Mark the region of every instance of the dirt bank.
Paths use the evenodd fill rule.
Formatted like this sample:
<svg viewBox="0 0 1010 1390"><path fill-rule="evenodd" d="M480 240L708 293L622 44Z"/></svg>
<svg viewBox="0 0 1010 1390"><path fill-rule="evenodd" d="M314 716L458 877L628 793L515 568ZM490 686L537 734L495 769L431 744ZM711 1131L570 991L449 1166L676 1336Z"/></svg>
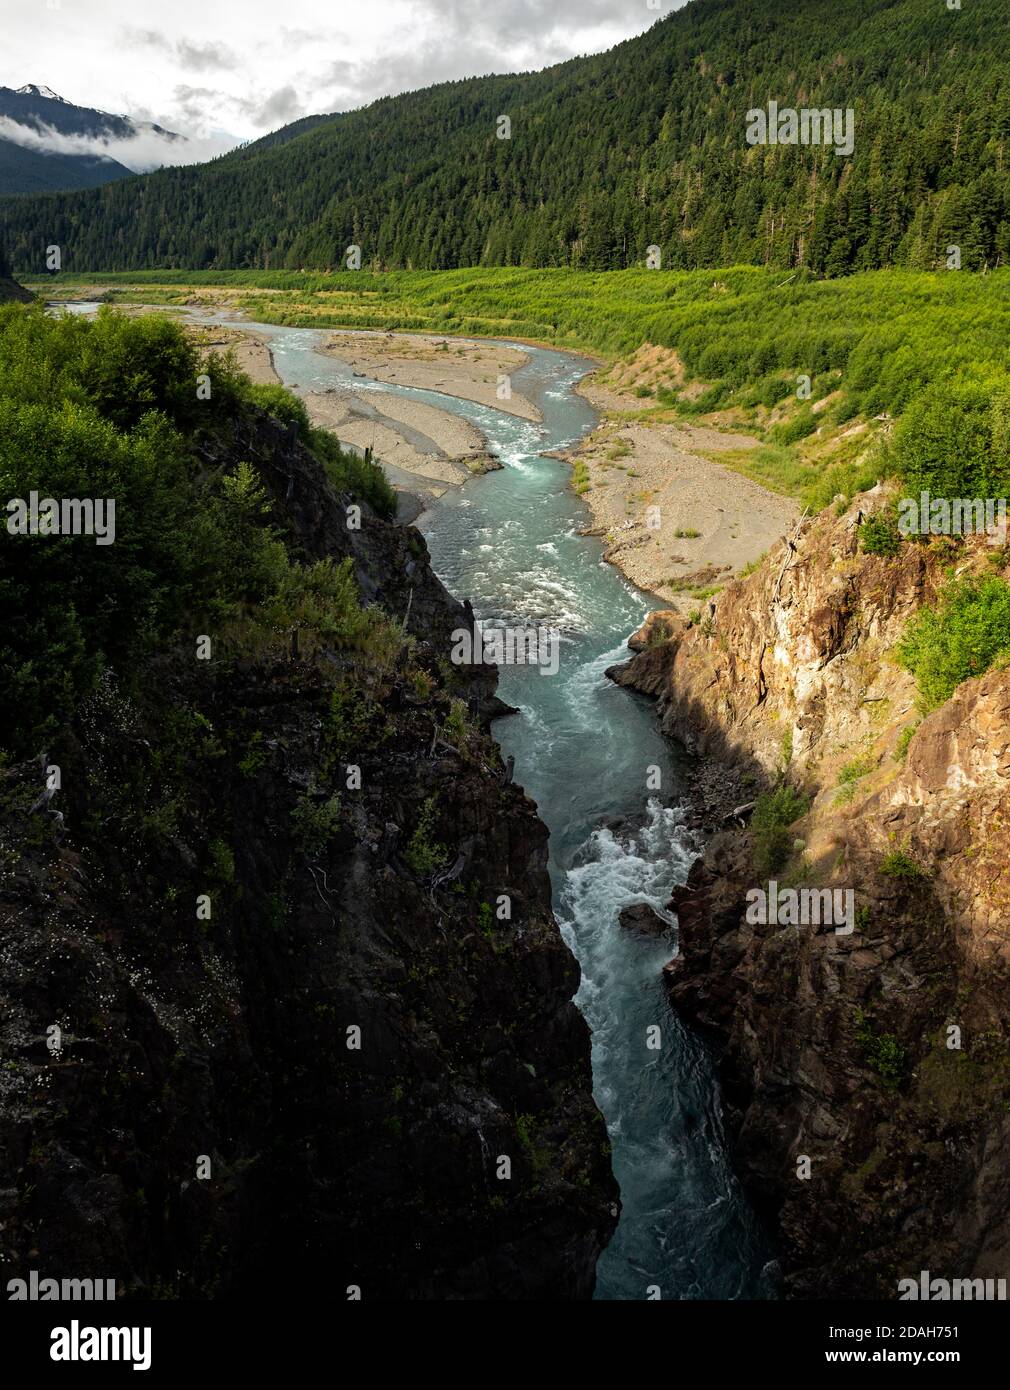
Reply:
<svg viewBox="0 0 1010 1390"><path fill-rule="evenodd" d="M575 466L574 482L593 512L595 528L610 542L605 557L642 588L660 595L681 612L690 612L717 587L760 558L794 524L799 511L794 500L769 491L705 455L759 445L756 439L686 422L658 423L626 418L629 412L641 412L642 401L623 391L605 387L590 377L577 388L601 414L600 424L578 448L561 455Z"/></svg>
<svg viewBox="0 0 1010 1390"><path fill-rule="evenodd" d="M537 407L525 397L512 390L507 399L499 399L500 378L509 377L528 360L527 355L517 349L482 342L388 332L337 332L329 335L322 350L355 370L378 381L433 390L489 406L538 423L542 417Z"/></svg>

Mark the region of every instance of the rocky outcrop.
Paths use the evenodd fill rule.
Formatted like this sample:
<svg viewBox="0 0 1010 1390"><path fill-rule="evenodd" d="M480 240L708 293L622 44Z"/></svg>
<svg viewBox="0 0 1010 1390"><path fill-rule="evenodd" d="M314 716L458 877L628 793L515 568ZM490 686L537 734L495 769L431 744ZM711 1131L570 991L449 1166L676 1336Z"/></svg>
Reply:
<svg viewBox="0 0 1010 1390"><path fill-rule="evenodd" d="M646 903L636 903L621 909L619 916L619 923L622 928L642 936L659 937L670 930L670 924L656 910Z"/></svg>
<svg viewBox="0 0 1010 1390"><path fill-rule="evenodd" d="M823 513L772 554L760 572L727 588L707 621L691 626L661 614L634 641L639 653L614 677L657 698L664 728L697 752L728 765L754 790L785 773L812 799L809 813L790 827L794 851L777 876L782 884L854 891L855 930L837 933L832 925L762 924L746 895L769 884L754 866L752 833L742 823L716 833L671 904L679 918L679 954L665 970L674 1007L709 1032L718 1050L735 1155L750 1192L780 1236L786 1292L796 1297L896 1297L898 1279L926 1269L956 1277L1006 1276L1010 1262L1010 1183L1000 1156L1010 1127L1010 672L1000 669L966 682L915 730L903 761L897 739L916 719L912 681L887 655L915 608L934 594L946 569L994 571L986 546L905 545L894 559L867 555L858 549L858 522L879 496L866 494L842 515Z"/></svg>
<svg viewBox="0 0 1010 1390"><path fill-rule="evenodd" d="M467 618L432 573L422 537L367 514L356 532L318 464L280 425L265 418L204 449L207 467L250 458L273 498L273 520L304 559L349 554L363 597L401 624L403 649L363 676L341 650L241 650L196 663L189 647L163 651L150 670L110 677L41 758L0 771L0 1234L5 1276L112 1277L129 1296L209 1298L288 1287L339 1300L355 1285L366 1299L586 1298L618 1211L605 1127L592 1099L588 1029L572 1002L579 971L552 918L545 829L524 791L508 781L487 722L497 710L493 669L457 670L448 663L448 633ZM43 765L60 767L60 790L46 796Z"/></svg>
<svg viewBox="0 0 1010 1390"><path fill-rule="evenodd" d="M31 302L35 296L12 279L0 273L0 303L11 302Z"/></svg>
<svg viewBox="0 0 1010 1390"><path fill-rule="evenodd" d="M794 765L814 775L829 775L835 759L913 709L915 694L913 679L886 658L912 614L934 595L948 559L939 547L907 545L895 559L860 552L859 521L881 499L867 493L840 518L831 509L802 524L790 539L777 544L756 574L729 584L698 622L690 623L674 612L654 612L628 645L640 655L611 674L620 683L657 697L664 730L700 755L749 762L755 775L772 774L782 763L784 744Z"/></svg>

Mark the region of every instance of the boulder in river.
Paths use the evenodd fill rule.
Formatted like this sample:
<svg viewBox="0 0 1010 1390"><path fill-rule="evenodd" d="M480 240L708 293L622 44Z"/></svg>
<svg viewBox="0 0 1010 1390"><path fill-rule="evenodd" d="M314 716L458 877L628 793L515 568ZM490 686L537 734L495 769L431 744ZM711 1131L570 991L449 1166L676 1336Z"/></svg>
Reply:
<svg viewBox="0 0 1010 1390"><path fill-rule="evenodd" d="M665 920L648 903L635 903L620 910L619 921L622 928L645 936L656 937L670 930L670 924Z"/></svg>

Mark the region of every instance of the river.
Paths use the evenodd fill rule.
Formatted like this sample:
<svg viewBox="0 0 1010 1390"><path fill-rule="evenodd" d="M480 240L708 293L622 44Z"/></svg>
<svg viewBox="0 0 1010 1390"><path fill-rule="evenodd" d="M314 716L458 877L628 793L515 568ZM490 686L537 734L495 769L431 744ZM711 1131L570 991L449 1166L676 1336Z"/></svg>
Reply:
<svg viewBox="0 0 1010 1390"><path fill-rule="evenodd" d="M570 467L540 453L570 446L594 425L594 412L572 388L592 364L569 354L521 345L530 360L511 376L512 387L541 407L542 425L434 391L368 381L316 349L324 331L246 323L269 342L280 378L303 392L339 385L409 396L470 420L482 430L504 467L449 491L416 522L426 537L435 570L454 596L470 598L479 621L556 628L560 633L560 670L551 676L532 666L502 666L499 694L520 712L495 723L495 736L550 830L550 867L556 918L583 971L576 1002L592 1029L593 1091L607 1123L623 1205L618 1229L597 1265L597 1300L774 1298L775 1270L770 1247L728 1163L717 1083L708 1051L668 1008L659 972L676 948L675 922L661 939L643 939L620 927L617 914L626 904L647 903L662 913L672 887L683 882L700 846L688 828L682 772L648 702L607 682L604 669L627 656L626 639L656 603L603 561L601 541L578 533L591 523L588 510L569 488ZM650 1048L650 1030L658 1025L660 1047ZM231 321L194 313L206 322Z"/></svg>

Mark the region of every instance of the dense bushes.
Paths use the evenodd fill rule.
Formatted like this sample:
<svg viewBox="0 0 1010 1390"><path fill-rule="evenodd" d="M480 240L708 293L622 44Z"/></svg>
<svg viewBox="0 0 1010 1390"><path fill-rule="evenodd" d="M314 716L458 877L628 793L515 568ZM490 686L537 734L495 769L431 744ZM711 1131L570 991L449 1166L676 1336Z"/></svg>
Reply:
<svg viewBox="0 0 1010 1390"><path fill-rule="evenodd" d="M309 443L311 427L307 410L303 401L280 384L256 383L246 382L244 388L243 397L273 417L294 430L303 442Z"/></svg>
<svg viewBox="0 0 1010 1390"><path fill-rule="evenodd" d="M979 580L967 579L951 583L934 606L923 608L913 619L897 649L898 660L916 677L924 709L932 709L945 702L963 680L983 674L996 663L1010 659L1010 584L999 578L992 577Z"/></svg>
<svg viewBox="0 0 1010 1390"><path fill-rule="evenodd" d="M758 797L752 817L751 828L753 834L755 863L759 872L766 875L782 867L790 856L793 840L788 828L808 810L808 802L785 782Z"/></svg>
<svg viewBox="0 0 1010 1390"><path fill-rule="evenodd" d="M152 318L130 320L104 312L97 321L48 317L37 307L8 306L0 311L0 607L0 751L36 753L111 665L127 688L148 655L193 623L197 632L214 631L259 606L265 621L283 625L289 608L303 625L342 645L359 645L364 624L346 568L327 566L301 577L269 522L268 504L254 469L244 463L223 474L207 471L193 450L202 431L234 434L234 425L262 396L225 361L203 361L176 325ZM9 535L7 501L32 495L58 499L115 499L115 543L100 546L92 535ZM385 507L389 504L380 470L345 455L328 439L319 448L348 491L360 480ZM302 404L278 390L268 398L272 413L285 413L309 434ZM211 380L210 401L197 395L197 376L205 373Z"/></svg>
<svg viewBox="0 0 1010 1390"><path fill-rule="evenodd" d="M889 557L898 553L902 540L894 508L869 515L862 524L860 535L861 548L866 553Z"/></svg>
<svg viewBox="0 0 1010 1390"><path fill-rule="evenodd" d="M960 379L937 383L913 403L897 427L894 444L894 461L901 476L914 494L925 488L936 498L996 498L1010 493L1010 376L1000 380Z"/></svg>
<svg viewBox="0 0 1010 1390"><path fill-rule="evenodd" d="M380 466L351 451L342 449L334 436L323 430L312 428L309 432L308 442L313 451L323 462L332 485L339 492L347 492L366 502L381 516L387 519L395 518L397 508L397 496L395 490L388 482Z"/></svg>
<svg viewBox="0 0 1010 1390"><path fill-rule="evenodd" d="M239 291L239 305L258 321L309 327L338 326L429 331L539 340L615 355L633 351L645 342L676 349L690 378L720 384L731 394L757 390L768 407L795 393L799 374L816 379L839 373L846 417L884 412L899 416L928 386L963 375L1010 373L1010 270L987 275L885 271L826 281L802 271L784 281L780 273L741 265L716 273L633 270L606 272L505 268L439 272L344 272L164 271L90 276L76 282L98 286L137 285L183 302L203 285Z"/></svg>
<svg viewBox="0 0 1010 1390"><path fill-rule="evenodd" d="M785 445L793 444L813 433L817 426L817 419L810 406L806 405L786 420L772 428L769 436L774 443Z"/></svg>

